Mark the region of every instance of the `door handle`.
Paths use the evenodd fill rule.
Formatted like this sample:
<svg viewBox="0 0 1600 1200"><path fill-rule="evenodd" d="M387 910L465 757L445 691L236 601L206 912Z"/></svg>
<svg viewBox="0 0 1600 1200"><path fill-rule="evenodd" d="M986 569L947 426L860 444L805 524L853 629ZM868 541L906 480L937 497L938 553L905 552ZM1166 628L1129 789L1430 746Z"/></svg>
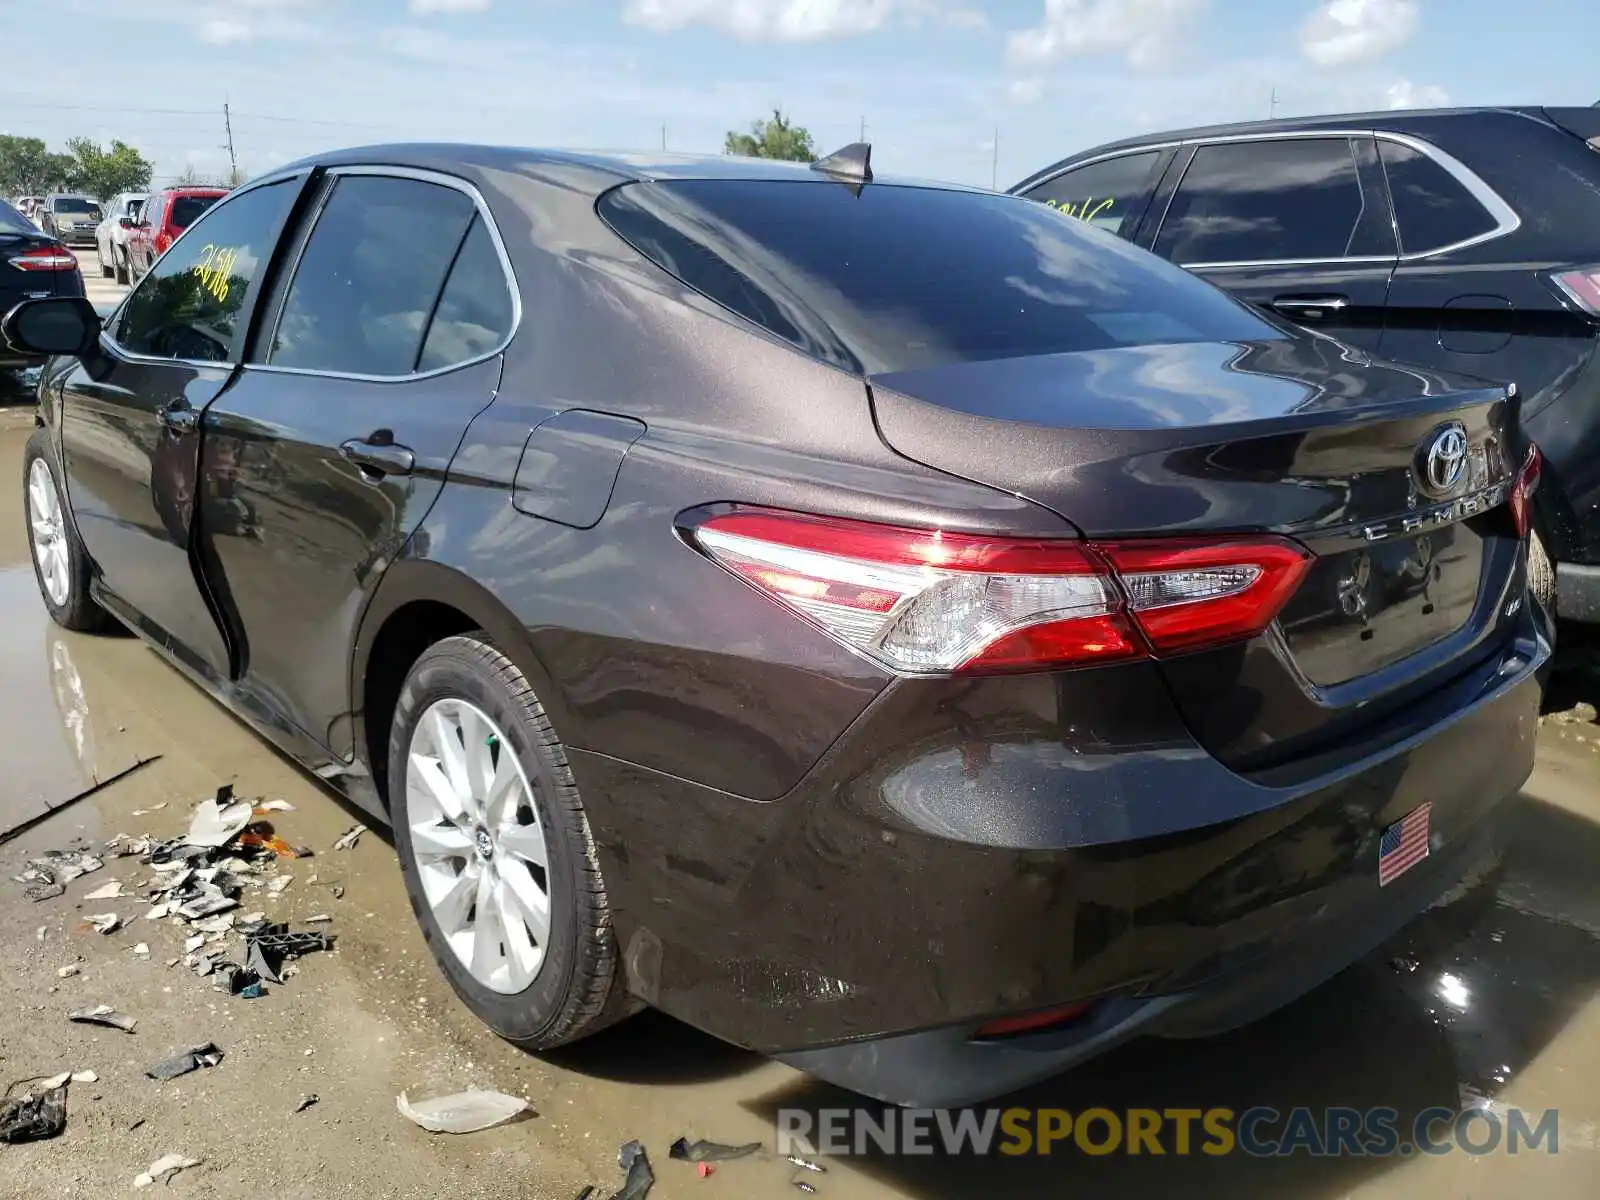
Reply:
<svg viewBox="0 0 1600 1200"><path fill-rule="evenodd" d="M163 427L176 434L184 434L193 433L199 426L199 413L189 405L187 401L180 400L171 403L160 411L159 420Z"/></svg>
<svg viewBox="0 0 1600 1200"><path fill-rule="evenodd" d="M1342 295L1323 295L1321 296L1282 296L1274 298L1270 303L1271 307L1285 315L1305 319L1318 319L1326 315L1344 310L1350 306L1349 298Z"/></svg>
<svg viewBox="0 0 1600 1200"><path fill-rule="evenodd" d="M359 467L364 477L374 481L390 475L408 475L412 473L415 463L415 454L411 449L386 441L379 441L352 439L341 443L340 450L341 455Z"/></svg>

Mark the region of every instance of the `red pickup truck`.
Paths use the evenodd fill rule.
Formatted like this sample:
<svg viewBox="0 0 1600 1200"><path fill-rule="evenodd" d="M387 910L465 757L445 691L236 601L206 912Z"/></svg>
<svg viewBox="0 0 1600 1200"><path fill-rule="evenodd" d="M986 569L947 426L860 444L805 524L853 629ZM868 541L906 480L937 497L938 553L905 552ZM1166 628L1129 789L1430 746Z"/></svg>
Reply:
<svg viewBox="0 0 1600 1200"><path fill-rule="evenodd" d="M154 192L145 203L136 222L128 225L127 256L132 282L140 279L179 235L216 201L229 193L227 188L216 187L175 187Z"/></svg>

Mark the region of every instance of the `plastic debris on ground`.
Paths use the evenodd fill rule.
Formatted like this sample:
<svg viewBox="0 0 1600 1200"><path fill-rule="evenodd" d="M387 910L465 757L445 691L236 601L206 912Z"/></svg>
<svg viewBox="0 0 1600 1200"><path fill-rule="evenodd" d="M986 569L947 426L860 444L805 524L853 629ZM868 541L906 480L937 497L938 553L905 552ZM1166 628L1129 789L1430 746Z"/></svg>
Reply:
<svg viewBox="0 0 1600 1200"><path fill-rule="evenodd" d="M163 801L143 809L137 809L132 811L131 816L136 817L141 817L164 809L168 806L168 801Z"/></svg>
<svg viewBox="0 0 1600 1200"><path fill-rule="evenodd" d="M429 1132L460 1134L476 1132L502 1124L529 1110L531 1106L526 1100L501 1093L483 1090L473 1090L447 1096L412 1102L404 1091L395 1100L400 1115Z"/></svg>
<svg viewBox="0 0 1600 1200"><path fill-rule="evenodd" d="M57 969L58 978L65 979L81 974L81 967L77 964L69 964Z"/></svg>
<svg viewBox="0 0 1600 1200"><path fill-rule="evenodd" d="M201 1165L201 1160L178 1154L168 1154L150 1164L149 1168L135 1177L132 1184L136 1188L146 1188L157 1182L165 1182L177 1172Z"/></svg>
<svg viewBox="0 0 1600 1200"><path fill-rule="evenodd" d="M295 811L295 806L286 800L280 799L274 799L255 805L255 813L263 815L279 812Z"/></svg>
<svg viewBox="0 0 1600 1200"><path fill-rule="evenodd" d="M63 1083L52 1087L45 1088L36 1094L30 1093L0 1103L0 1142L17 1144L54 1138L63 1132L66 1122L67 1088Z"/></svg>
<svg viewBox="0 0 1600 1200"><path fill-rule="evenodd" d="M84 918L84 925L103 935L110 934L120 927L121 921L117 913L102 913L100 914L86 914Z"/></svg>
<svg viewBox="0 0 1600 1200"><path fill-rule="evenodd" d="M209 1068L217 1065L224 1059L224 1053L214 1043L207 1043L178 1053L156 1064L145 1071L147 1077L158 1080L170 1080L203 1068Z"/></svg>
<svg viewBox="0 0 1600 1200"><path fill-rule="evenodd" d="M85 894L82 899L86 901L98 901L121 898L123 894L123 886L121 881L114 879L101 887Z"/></svg>
<svg viewBox="0 0 1600 1200"><path fill-rule="evenodd" d="M630 1141L620 1146L618 1164L626 1173L622 1187L612 1195L611 1200L644 1200L656 1181L644 1147L637 1141Z"/></svg>
<svg viewBox="0 0 1600 1200"><path fill-rule="evenodd" d="M219 789L215 797L198 805L194 811L185 840L188 846L217 848L225 845L241 833L254 817L251 804L232 800L232 786L225 786Z"/></svg>
<svg viewBox="0 0 1600 1200"><path fill-rule="evenodd" d="M724 1161L746 1157L755 1153L763 1147L759 1142L736 1145L730 1145L701 1140L690 1143L685 1137L680 1137L669 1147L669 1157L674 1160L696 1163Z"/></svg>
<svg viewBox="0 0 1600 1200"><path fill-rule="evenodd" d="M817 1190L815 1186L810 1183L803 1180L794 1180L791 1185L803 1193L811 1194L815 1194Z"/></svg>
<svg viewBox="0 0 1600 1200"><path fill-rule="evenodd" d="M302 1097L294 1109L294 1113L299 1114L319 1103L320 1098L315 1092Z"/></svg>
<svg viewBox="0 0 1600 1200"><path fill-rule="evenodd" d="M715 1171L717 1166L713 1163L708 1161L704 1161L696 1164L698 1173L700 1178L709 1178Z"/></svg>
<svg viewBox="0 0 1600 1200"><path fill-rule="evenodd" d="M353 849L363 833L367 831L367 827L362 824L356 824L339 837L333 844L333 850L340 851Z"/></svg>
<svg viewBox="0 0 1600 1200"><path fill-rule="evenodd" d="M93 1008L68 1013L68 1020L72 1022L98 1025L118 1029L130 1034L135 1032L137 1019L119 1013L109 1005L101 1004Z"/></svg>
<svg viewBox="0 0 1600 1200"><path fill-rule="evenodd" d="M822 1173L827 1170L823 1165L796 1155L787 1155L785 1160L795 1166L804 1170L816 1173Z"/></svg>

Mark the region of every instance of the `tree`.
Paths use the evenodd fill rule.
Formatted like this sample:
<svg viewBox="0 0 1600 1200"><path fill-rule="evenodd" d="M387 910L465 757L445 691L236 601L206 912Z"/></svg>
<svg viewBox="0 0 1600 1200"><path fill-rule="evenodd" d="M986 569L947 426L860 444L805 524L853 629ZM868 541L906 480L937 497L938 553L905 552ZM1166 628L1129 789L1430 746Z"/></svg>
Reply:
<svg viewBox="0 0 1600 1200"><path fill-rule="evenodd" d="M64 156L51 154L43 140L9 135L0 135L0 196L30 195L43 194L65 183Z"/></svg>
<svg viewBox="0 0 1600 1200"><path fill-rule="evenodd" d="M69 139L68 146L73 164L70 182L75 189L96 197L103 201L121 192L147 190L151 180L153 168L137 149L119 140L113 140L109 152L87 137Z"/></svg>
<svg viewBox="0 0 1600 1200"><path fill-rule="evenodd" d="M775 108L771 118L753 123L749 133L727 132L724 154L812 163L816 158L810 133L804 128L793 125L780 108Z"/></svg>

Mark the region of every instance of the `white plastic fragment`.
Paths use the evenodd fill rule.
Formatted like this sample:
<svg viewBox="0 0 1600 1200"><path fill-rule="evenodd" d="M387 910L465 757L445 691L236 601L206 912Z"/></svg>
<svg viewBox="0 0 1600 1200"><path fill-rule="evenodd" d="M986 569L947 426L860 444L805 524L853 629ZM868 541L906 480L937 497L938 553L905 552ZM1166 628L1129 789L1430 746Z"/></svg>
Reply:
<svg viewBox="0 0 1600 1200"><path fill-rule="evenodd" d="M202 932L187 937L184 943L184 949L185 953L193 953L205 944L205 936Z"/></svg>
<svg viewBox="0 0 1600 1200"><path fill-rule="evenodd" d="M276 895L281 895L294 881L293 875L283 875L270 881L267 886L269 891Z"/></svg>
<svg viewBox="0 0 1600 1200"><path fill-rule="evenodd" d="M266 812L279 812L294 811L296 807L284 799L273 799L262 803L256 806L259 811Z"/></svg>
<svg viewBox="0 0 1600 1200"><path fill-rule="evenodd" d="M78 975L81 971L80 965L76 964L70 964L58 968L57 972L58 978L65 979Z"/></svg>
<svg viewBox="0 0 1600 1200"><path fill-rule="evenodd" d="M137 957L142 958L148 958L150 953L150 948L147 943L141 942L131 948L131 953Z"/></svg>
<svg viewBox="0 0 1600 1200"><path fill-rule="evenodd" d="M185 841L191 846L222 847L238 835L251 820L253 813L251 805L242 801L221 806L214 798L203 801L196 808Z"/></svg>
<svg viewBox="0 0 1600 1200"><path fill-rule="evenodd" d="M476 1089L412 1103L404 1091L397 1097L396 1104L401 1115L420 1127L433 1132L462 1134L480 1131L505 1123L530 1108L528 1101L501 1093Z"/></svg>
<svg viewBox="0 0 1600 1200"><path fill-rule="evenodd" d="M87 901L97 901L121 898L123 894L121 881L114 879L101 887L84 895L83 899Z"/></svg>
<svg viewBox="0 0 1600 1200"><path fill-rule="evenodd" d="M200 1165L201 1160L192 1158L179 1154L168 1154L152 1163L147 1171L136 1176L133 1183L136 1188L147 1187L158 1181L163 1181L179 1171Z"/></svg>
<svg viewBox="0 0 1600 1200"><path fill-rule="evenodd" d="M116 913L86 914L84 921L101 934L110 934L120 926L120 919Z"/></svg>
<svg viewBox="0 0 1600 1200"><path fill-rule="evenodd" d="M142 817L166 808L168 804L166 800L143 809L133 810L131 815L135 817Z"/></svg>
<svg viewBox="0 0 1600 1200"><path fill-rule="evenodd" d="M334 841L332 848L337 851L353 849L360 837L368 828L362 824L356 824Z"/></svg>

